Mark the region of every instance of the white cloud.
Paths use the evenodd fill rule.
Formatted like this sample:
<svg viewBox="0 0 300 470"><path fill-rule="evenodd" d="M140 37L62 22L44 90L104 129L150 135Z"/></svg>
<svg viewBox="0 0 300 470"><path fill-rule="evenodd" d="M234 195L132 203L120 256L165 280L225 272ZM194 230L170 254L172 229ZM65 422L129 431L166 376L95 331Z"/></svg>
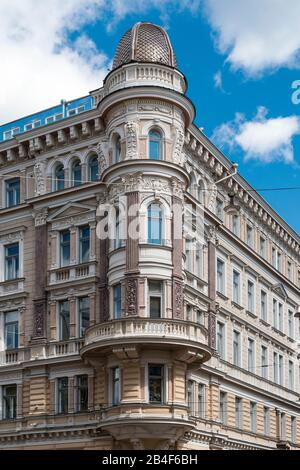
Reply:
<svg viewBox="0 0 300 470"><path fill-rule="evenodd" d="M92 39L82 32L84 26L100 21L104 28L109 29L118 21L128 14L146 11L153 7L159 11L161 19L168 20L166 12L187 9L193 14L199 6L199 0L190 1L168 0L32 0L0 0L0 52L1 62L0 95L0 124L56 104L63 98L68 100L84 95L101 85L111 59L98 49Z"/></svg>
<svg viewBox="0 0 300 470"><path fill-rule="evenodd" d="M265 163L270 163L276 161L282 161L287 164L294 162L294 152L292 140L295 135L300 134L300 117L294 116L271 118L267 119L267 109L263 107L259 107L256 115L253 120L247 121L244 115L237 113L234 120L222 124L214 130L212 140L221 147L230 151L240 148L245 153L244 160L256 160Z"/></svg>
<svg viewBox="0 0 300 470"><path fill-rule="evenodd" d="M221 53L227 54L227 58L234 68L243 70L250 75L255 75L269 69L275 69L282 66L300 68L300 37L299 30L300 4L299 0L245 0L205 0L205 7L207 18L215 33L216 44Z"/></svg>

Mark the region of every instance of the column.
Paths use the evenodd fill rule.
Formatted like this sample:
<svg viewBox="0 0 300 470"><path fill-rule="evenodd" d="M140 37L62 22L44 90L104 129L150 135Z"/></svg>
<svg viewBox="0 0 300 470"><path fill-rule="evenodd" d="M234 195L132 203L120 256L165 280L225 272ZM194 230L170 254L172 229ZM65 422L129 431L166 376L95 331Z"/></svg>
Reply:
<svg viewBox="0 0 300 470"><path fill-rule="evenodd" d="M173 318L178 319L183 319L184 317L183 287L182 264L182 253L183 249L182 230L182 224L183 202L181 198L174 192L172 199L173 220L172 231L173 255L173 265L172 288L173 317Z"/></svg>
<svg viewBox="0 0 300 470"><path fill-rule="evenodd" d="M92 222L91 224L90 222L90 260L95 260L96 258L96 222Z"/></svg>
<svg viewBox="0 0 300 470"><path fill-rule="evenodd" d="M50 303L49 301L50 309L50 340L53 341L57 340L56 325L56 303L55 301L51 301Z"/></svg>
<svg viewBox="0 0 300 470"><path fill-rule="evenodd" d="M47 280L47 268L48 270L47 255L48 250L47 241L47 208L43 208L42 210L35 214L35 296L33 304L34 309L33 314L33 339L36 341L40 341L47 336L46 330L47 308L47 296L46 292Z"/></svg>
<svg viewBox="0 0 300 470"><path fill-rule="evenodd" d="M68 380L68 413L74 413L75 409L76 403L74 403L74 377L69 377Z"/></svg>
<svg viewBox="0 0 300 470"><path fill-rule="evenodd" d="M74 226L73 225L70 229L70 264L77 264L77 258L78 260L77 253L77 228Z"/></svg>
<svg viewBox="0 0 300 470"><path fill-rule="evenodd" d="M94 375L89 375L88 378L88 409L94 409Z"/></svg>
<svg viewBox="0 0 300 470"><path fill-rule="evenodd" d="M127 229L126 252L126 262L125 287L124 312L125 316L135 316L139 314L138 299L138 285L139 263L139 239L135 233L131 235L130 224L134 225L137 217L138 217L138 212L133 209L138 207L139 201L139 194L136 190L127 194Z"/></svg>
<svg viewBox="0 0 300 470"><path fill-rule="evenodd" d="M77 304L76 299L75 297L71 297L70 299L69 297L70 309L70 338L74 338L77 336L76 333L76 308Z"/></svg>
<svg viewBox="0 0 300 470"><path fill-rule="evenodd" d="M208 296L210 300L210 304L208 314L208 323L209 341L209 345L212 349L216 349L216 226L209 226L208 245Z"/></svg>

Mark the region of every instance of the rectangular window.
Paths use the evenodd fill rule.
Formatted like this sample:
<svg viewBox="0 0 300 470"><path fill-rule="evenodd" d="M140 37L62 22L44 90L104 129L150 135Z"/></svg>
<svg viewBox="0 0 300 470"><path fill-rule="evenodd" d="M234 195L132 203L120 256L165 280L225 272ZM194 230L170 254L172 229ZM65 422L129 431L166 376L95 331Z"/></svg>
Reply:
<svg viewBox="0 0 300 470"><path fill-rule="evenodd" d="M273 299L273 327L277 329L278 329L278 315L277 300L275 299Z"/></svg>
<svg viewBox="0 0 300 470"><path fill-rule="evenodd" d="M195 274L199 277L201 277L202 273L202 247L198 245L196 246L195 257Z"/></svg>
<svg viewBox="0 0 300 470"><path fill-rule="evenodd" d="M25 131L29 131L33 129L33 123L29 123L25 125L24 128ZM47 123L47 118L46 121Z"/></svg>
<svg viewBox="0 0 300 470"><path fill-rule="evenodd" d="M5 419L14 419L16 418L17 410L17 386L15 385L8 385L2 387L2 418Z"/></svg>
<svg viewBox="0 0 300 470"><path fill-rule="evenodd" d="M5 248L5 280L9 280L16 279L19 277L19 243L12 243L14 244L6 245Z"/></svg>
<svg viewBox="0 0 300 470"><path fill-rule="evenodd" d="M217 291L224 294L225 292L225 282L224 278L225 272L225 264L221 259L217 258Z"/></svg>
<svg viewBox="0 0 300 470"><path fill-rule="evenodd" d="M90 257L90 229L89 225L81 227L80 226L79 233L79 259L80 263L88 262Z"/></svg>
<svg viewBox="0 0 300 470"><path fill-rule="evenodd" d="M219 219L223 221L223 201L217 198L216 201L216 215Z"/></svg>
<svg viewBox="0 0 300 470"><path fill-rule="evenodd" d="M189 239L186 239L185 242L185 249L186 265L186 269L190 272L192 272L193 268L192 264L192 255L193 251L192 247L193 245L193 241Z"/></svg>
<svg viewBox="0 0 300 470"><path fill-rule="evenodd" d="M283 305L280 303L278 303L278 321L279 325L278 323L279 329L281 331L283 331Z"/></svg>
<svg viewBox="0 0 300 470"><path fill-rule="evenodd" d="M204 314L201 310L197 310L196 315L196 320L198 324L204 325Z"/></svg>
<svg viewBox="0 0 300 470"><path fill-rule="evenodd" d="M290 338L294 338L294 315L293 311L289 310L288 311L288 335Z"/></svg>
<svg viewBox="0 0 300 470"><path fill-rule="evenodd" d="M239 332L234 330L233 333L233 364L237 366L240 366L240 343L240 334Z"/></svg>
<svg viewBox="0 0 300 470"><path fill-rule="evenodd" d="M282 385L283 385L283 356L281 355L279 355L279 384Z"/></svg>
<svg viewBox="0 0 300 470"><path fill-rule="evenodd" d="M288 366L288 386L290 390L293 390L294 388L294 365L292 361L289 361Z"/></svg>
<svg viewBox="0 0 300 470"><path fill-rule="evenodd" d="M256 415L256 403L252 402L250 402L250 430L251 432L256 433L256 420L257 422Z"/></svg>
<svg viewBox="0 0 300 470"><path fill-rule="evenodd" d="M251 225L247 225L246 230L246 242L248 246L253 247L253 227Z"/></svg>
<svg viewBox="0 0 300 470"><path fill-rule="evenodd" d="M262 237L260 237L260 239L259 252L261 257L265 258L266 252L266 240Z"/></svg>
<svg viewBox="0 0 300 470"><path fill-rule="evenodd" d="M205 418L205 386L202 384L198 384L198 416L201 418Z"/></svg>
<svg viewBox="0 0 300 470"><path fill-rule="evenodd" d="M113 287L113 318L115 319L119 319L121 318L122 308L122 291L121 284L117 284L117 285Z"/></svg>
<svg viewBox="0 0 300 470"><path fill-rule="evenodd" d="M89 327L90 319L90 298L87 296L78 299L78 309L79 323L78 321L79 327L79 337L83 337L86 329Z"/></svg>
<svg viewBox="0 0 300 470"><path fill-rule="evenodd" d="M14 179L7 180L5 181L6 195L6 207L12 207L16 205L20 204L20 179L18 178L12 178Z"/></svg>
<svg viewBox="0 0 300 470"><path fill-rule="evenodd" d="M70 233L69 229L64 231L60 232L60 265L62 266L66 266L70 264Z"/></svg>
<svg viewBox="0 0 300 470"><path fill-rule="evenodd" d="M248 289L247 287L248 299L248 311L253 312L254 312L254 284L252 281L248 280L248 285L247 283Z"/></svg>
<svg viewBox="0 0 300 470"><path fill-rule="evenodd" d="M70 306L69 301L65 300L59 302L59 337L60 341L65 341L69 340L70 336Z"/></svg>
<svg viewBox="0 0 300 470"><path fill-rule="evenodd" d="M148 371L148 375L149 397L149 401L153 403L164 403L164 366L155 364L149 364Z"/></svg>
<svg viewBox="0 0 300 470"><path fill-rule="evenodd" d="M50 124L54 122L54 116L50 116L46 118L45 121L46 124Z"/></svg>
<svg viewBox="0 0 300 470"><path fill-rule="evenodd" d="M261 306L261 319L265 321L267 321L267 293L265 291L261 290L261 296L260 300Z"/></svg>
<svg viewBox="0 0 300 470"><path fill-rule="evenodd" d="M297 437L297 424L296 417L291 416L291 439L293 443L296 443Z"/></svg>
<svg viewBox="0 0 300 470"><path fill-rule="evenodd" d="M272 263L273 267L276 267L277 263L277 252L275 248L273 246L272 248Z"/></svg>
<svg viewBox="0 0 300 470"><path fill-rule="evenodd" d="M63 377L58 379L57 383L58 395L58 413L67 413L68 411L68 377Z"/></svg>
<svg viewBox="0 0 300 470"><path fill-rule="evenodd" d="M149 281L148 285L149 295L149 314L150 318L161 318L162 316L162 311L163 289L163 283L160 281Z"/></svg>
<svg viewBox="0 0 300 470"><path fill-rule="evenodd" d="M264 407L263 415L264 423L264 435L269 436L270 429L269 420L269 409L268 407Z"/></svg>
<svg viewBox="0 0 300 470"><path fill-rule="evenodd" d="M219 418L221 422L221 423L226 424L227 422L227 394L224 392L220 391L220 399Z"/></svg>
<svg viewBox="0 0 300 470"><path fill-rule="evenodd" d="M286 436L286 428L285 417L285 413L281 413L280 416L280 436L281 440L285 440Z"/></svg>
<svg viewBox="0 0 300 470"><path fill-rule="evenodd" d="M268 374L268 352L267 347L263 346L261 346L261 375L263 378L267 378Z"/></svg>
<svg viewBox="0 0 300 470"><path fill-rule="evenodd" d="M238 271L234 270L233 271L233 301L238 304L240 303L240 274Z"/></svg>
<svg viewBox="0 0 300 470"><path fill-rule="evenodd" d="M3 135L3 139L5 140L12 139L14 136L19 134L20 132L20 127L15 127L17 128L14 128L4 132Z"/></svg>
<svg viewBox="0 0 300 470"><path fill-rule="evenodd" d="M232 231L237 237L239 234L239 216L237 214L233 214L232 217Z"/></svg>
<svg viewBox="0 0 300 470"><path fill-rule="evenodd" d="M119 367L115 367L111 369L112 385L112 404L115 406L119 404L120 402L120 371Z"/></svg>
<svg viewBox="0 0 300 470"><path fill-rule="evenodd" d="M278 252L277 255L277 262L276 267L278 271L281 271L281 253Z"/></svg>
<svg viewBox="0 0 300 470"><path fill-rule="evenodd" d="M193 321L193 307L191 305L187 304L186 309L186 317L187 321Z"/></svg>
<svg viewBox="0 0 300 470"><path fill-rule="evenodd" d="M225 326L222 322L221 324L218 320L217 325L217 351L220 356L220 358L225 359Z"/></svg>
<svg viewBox="0 0 300 470"><path fill-rule="evenodd" d="M278 353L274 352L273 355L273 378L275 383L278 383Z"/></svg>
<svg viewBox="0 0 300 470"><path fill-rule="evenodd" d="M287 261L287 275L288 279L290 279L291 281L292 277L292 263L289 261Z"/></svg>
<svg viewBox="0 0 300 470"><path fill-rule="evenodd" d="M76 404L75 408L77 412L81 412L89 410L88 409L88 376L86 375L80 375L76 377Z"/></svg>
<svg viewBox="0 0 300 470"><path fill-rule="evenodd" d="M19 315L18 311L13 311L11 312L7 312L5 315L4 323L5 337L5 345L6 349L15 349L19 347Z"/></svg>
<svg viewBox="0 0 300 470"><path fill-rule="evenodd" d="M235 424L237 428L241 429L242 427L242 399L238 397L236 397L235 400Z"/></svg>
<svg viewBox="0 0 300 470"><path fill-rule="evenodd" d="M248 371L255 373L254 354L254 340L250 338L248 338Z"/></svg>
<svg viewBox="0 0 300 470"><path fill-rule="evenodd" d="M193 394L194 382L190 380L189 379L187 386L187 399L188 407L190 411L190 412L193 416L195 414L194 409L194 401Z"/></svg>

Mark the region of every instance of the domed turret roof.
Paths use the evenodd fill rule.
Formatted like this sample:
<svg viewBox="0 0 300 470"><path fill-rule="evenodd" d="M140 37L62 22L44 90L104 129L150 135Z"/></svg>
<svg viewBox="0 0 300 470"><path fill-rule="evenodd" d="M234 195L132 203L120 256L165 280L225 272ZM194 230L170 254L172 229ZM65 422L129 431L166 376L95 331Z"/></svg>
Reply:
<svg viewBox="0 0 300 470"><path fill-rule="evenodd" d="M117 47L113 63L113 69L125 64L132 62L155 63L166 65L172 67L176 67L176 58L170 41L168 35L164 29L151 23L140 23L136 23L136 24L123 35Z"/></svg>

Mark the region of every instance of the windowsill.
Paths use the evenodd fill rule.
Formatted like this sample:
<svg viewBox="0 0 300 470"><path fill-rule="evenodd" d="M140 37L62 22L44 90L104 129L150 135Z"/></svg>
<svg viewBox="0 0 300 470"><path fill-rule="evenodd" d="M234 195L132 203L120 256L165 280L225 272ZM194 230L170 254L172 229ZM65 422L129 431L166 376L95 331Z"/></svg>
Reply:
<svg viewBox="0 0 300 470"><path fill-rule="evenodd" d="M16 278L8 280L1 281L0 284L5 286L6 285L11 284L9 283L20 282L25 281L25 278L23 277L21 278Z"/></svg>
<svg viewBox="0 0 300 470"><path fill-rule="evenodd" d="M231 301L232 306L236 307L237 309L242 310L244 309L244 307L238 303L234 302L236 301Z"/></svg>
<svg viewBox="0 0 300 470"><path fill-rule="evenodd" d="M254 313L248 310L246 310L246 314L253 318L257 318L257 315Z"/></svg>
<svg viewBox="0 0 300 470"><path fill-rule="evenodd" d="M225 300L229 300L229 298L224 294L218 291L216 292L218 296Z"/></svg>
<svg viewBox="0 0 300 470"><path fill-rule="evenodd" d="M272 329L272 330L281 336L284 337L286 336L286 334L280 330L273 326Z"/></svg>
<svg viewBox="0 0 300 470"><path fill-rule="evenodd" d="M145 247L149 247L153 248L153 247L161 249L167 249L172 250L172 245L171 241L165 241L162 243L152 243L148 241L141 241L140 240L139 245Z"/></svg>
<svg viewBox="0 0 300 470"><path fill-rule="evenodd" d="M260 323L261 323L265 326L269 327L270 325L270 323L269 323L265 320L261 318L259 319Z"/></svg>
<svg viewBox="0 0 300 470"><path fill-rule="evenodd" d="M4 207L0 208L0 212L1 214L7 212L12 212L17 209L23 209L28 205L24 202L10 207Z"/></svg>

